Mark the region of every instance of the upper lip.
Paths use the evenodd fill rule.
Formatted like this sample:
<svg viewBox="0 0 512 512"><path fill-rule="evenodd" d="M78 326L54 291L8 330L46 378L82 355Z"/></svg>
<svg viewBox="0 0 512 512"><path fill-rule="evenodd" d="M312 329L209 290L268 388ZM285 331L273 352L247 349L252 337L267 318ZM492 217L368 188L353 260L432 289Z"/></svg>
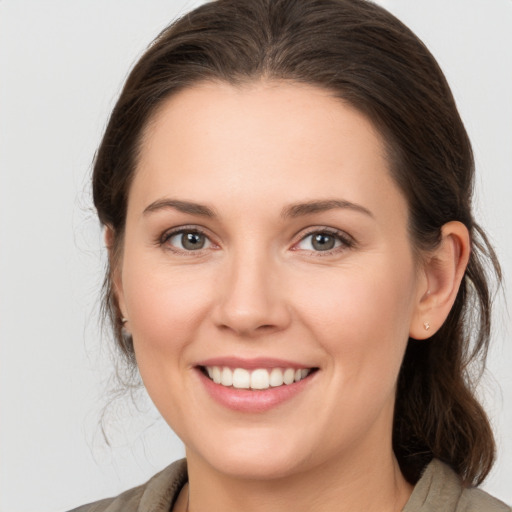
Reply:
<svg viewBox="0 0 512 512"><path fill-rule="evenodd" d="M251 369L268 368L292 368L296 369L313 368L310 364L304 364L297 362L288 360L265 357L251 358L244 358L230 356L226 357L215 357L200 361L193 366L209 367L214 366L222 367Z"/></svg>

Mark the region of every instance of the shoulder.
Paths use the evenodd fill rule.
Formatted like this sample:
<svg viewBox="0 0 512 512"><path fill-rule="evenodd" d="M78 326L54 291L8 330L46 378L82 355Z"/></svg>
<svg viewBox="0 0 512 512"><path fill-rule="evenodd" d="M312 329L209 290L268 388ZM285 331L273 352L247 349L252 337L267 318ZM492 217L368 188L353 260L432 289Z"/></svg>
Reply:
<svg viewBox="0 0 512 512"><path fill-rule="evenodd" d="M466 488L462 486L459 476L447 465L438 460L433 460L427 467L417 484L403 512L512 512L511 508L504 503L478 488Z"/></svg>
<svg viewBox="0 0 512 512"><path fill-rule="evenodd" d="M184 459L175 462L154 476L144 484L126 491L116 497L105 499L81 506L68 512L158 512L163 511L168 512L174 503L182 487L187 480L187 473L186 462Z"/></svg>
<svg viewBox="0 0 512 512"><path fill-rule="evenodd" d="M461 497L461 502L462 508L459 510L466 512L512 512L512 508L507 505L503 502L497 499L480 489L476 488L469 489L465 489Z"/></svg>

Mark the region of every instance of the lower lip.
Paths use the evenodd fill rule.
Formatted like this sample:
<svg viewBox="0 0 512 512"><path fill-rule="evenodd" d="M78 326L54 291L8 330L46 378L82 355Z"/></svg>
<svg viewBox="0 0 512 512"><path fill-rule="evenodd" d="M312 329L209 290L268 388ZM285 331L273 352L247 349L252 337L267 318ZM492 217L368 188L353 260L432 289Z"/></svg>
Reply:
<svg viewBox="0 0 512 512"><path fill-rule="evenodd" d="M217 402L225 407L236 411L250 413L259 413L267 411L291 399L303 391L307 386L311 384L317 372L312 373L306 378L288 385L273 387L263 390L257 390L239 389L220 385L215 383L207 377L198 368L197 372L202 382L210 396Z"/></svg>

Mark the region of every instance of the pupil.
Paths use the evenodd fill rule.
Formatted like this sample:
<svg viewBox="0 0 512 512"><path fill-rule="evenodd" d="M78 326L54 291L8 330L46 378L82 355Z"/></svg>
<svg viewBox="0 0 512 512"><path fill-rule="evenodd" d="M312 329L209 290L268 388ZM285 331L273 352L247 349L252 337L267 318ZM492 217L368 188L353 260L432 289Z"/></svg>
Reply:
<svg viewBox="0 0 512 512"><path fill-rule="evenodd" d="M318 234L313 237L312 244L314 248L320 251L324 251L329 250L333 248L335 243L334 237L324 234Z"/></svg>
<svg viewBox="0 0 512 512"><path fill-rule="evenodd" d="M193 250L197 250L203 247L205 242L202 234L196 233L187 233L182 235L182 244L185 249Z"/></svg>

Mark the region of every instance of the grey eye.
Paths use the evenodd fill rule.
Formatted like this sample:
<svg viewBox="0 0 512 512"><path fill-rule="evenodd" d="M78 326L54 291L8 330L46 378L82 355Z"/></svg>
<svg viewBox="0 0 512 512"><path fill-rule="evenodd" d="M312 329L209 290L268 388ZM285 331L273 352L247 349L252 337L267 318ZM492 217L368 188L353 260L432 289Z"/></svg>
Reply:
<svg viewBox="0 0 512 512"><path fill-rule="evenodd" d="M333 233L318 231L310 234L306 236L298 243L297 248L308 251L317 252L323 252L332 250L340 247L344 245L349 245L341 236Z"/></svg>
<svg viewBox="0 0 512 512"><path fill-rule="evenodd" d="M203 234L198 232L190 231L185 231L176 233L168 239L168 243L175 247L185 251L193 251L203 249L209 245L209 241L207 237Z"/></svg>
<svg viewBox="0 0 512 512"><path fill-rule="evenodd" d="M311 244L314 249L318 251L324 251L332 249L335 247L336 240L334 236L328 234L322 233L319 233L312 235Z"/></svg>

